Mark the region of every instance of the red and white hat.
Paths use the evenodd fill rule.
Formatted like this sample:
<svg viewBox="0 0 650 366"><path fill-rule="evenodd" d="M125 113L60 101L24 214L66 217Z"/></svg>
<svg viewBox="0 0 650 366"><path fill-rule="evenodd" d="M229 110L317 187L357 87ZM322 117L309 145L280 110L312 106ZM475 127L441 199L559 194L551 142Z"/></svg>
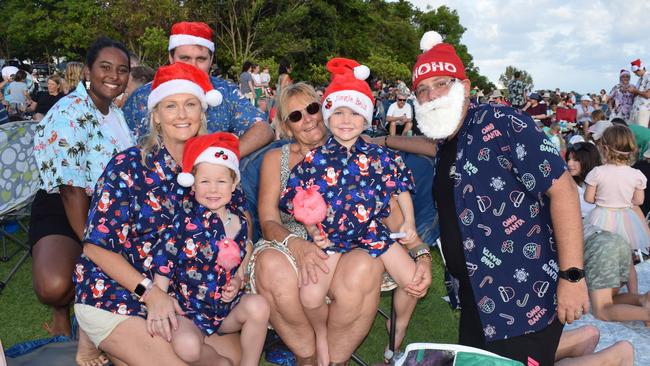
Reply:
<svg viewBox="0 0 650 366"><path fill-rule="evenodd" d="M181 186L188 187L194 185L194 177L191 171L195 165L206 162L211 164L222 165L236 172L236 177L235 184L239 183L240 179L239 162L239 140L233 133L219 132L215 133L193 137L186 141L184 148L182 165L183 167L182 172L178 174L177 181Z"/></svg>
<svg viewBox="0 0 650 366"><path fill-rule="evenodd" d="M645 69L645 65L643 64L642 63L640 59L638 59L631 62L631 68L632 72L635 72L641 69Z"/></svg>
<svg viewBox="0 0 650 366"><path fill-rule="evenodd" d="M172 26L171 32L169 40L168 51L170 51L177 47L185 45L195 45L204 46L214 53L215 47L213 40L213 35L212 29L205 23L201 22L179 22Z"/></svg>
<svg viewBox="0 0 650 366"><path fill-rule="evenodd" d="M450 76L462 80L467 79L464 66L452 45L442 42L442 36L434 31L429 31L424 34L420 42L420 49L424 52L417 57L413 70L413 89L416 89L419 83L423 80L437 76Z"/></svg>
<svg viewBox="0 0 650 366"><path fill-rule="evenodd" d="M365 80L369 77L370 71L368 67L350 59L342 58L333 58L326 63L326 67L331 74L332 79L323 96L322 113L326 125L330 124L328 120L334 110L340 107L347 107L360 114L366 119L366 126L371 126L374 104L374 97L368 84Z"/></svg>
<svg viewBox="0 0 650 366"><path fill-rule="evenodd" d="M208 106L216 106L222 103L222 96L220 92L214 89L207 74L201 70L192 65L180 62L169 65L162 66L157 70L152 83L152 89L148 99L148 110L151 112L158 103L167 96L184 93L195 95L200 100L204 111Z"/></svg>

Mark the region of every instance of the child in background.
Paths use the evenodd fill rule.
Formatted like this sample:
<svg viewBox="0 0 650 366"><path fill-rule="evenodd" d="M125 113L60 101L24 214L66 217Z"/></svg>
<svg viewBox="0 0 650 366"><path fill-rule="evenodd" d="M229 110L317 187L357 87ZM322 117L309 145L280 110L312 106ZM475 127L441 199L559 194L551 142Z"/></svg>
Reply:
<svg viewBox="0 0 650 366"><path fill-rule="evenodd" d="M606 121L606 116L604 111L602 110L595 110L591 115L591 120L592 120L590 124L584 124L583 127L583 135L585 136L585 140L589 142L591 135L591 130L593 130L597 124L601 121Z"/></svg>
<svg viewBox="0 0 650 366"><path fill-rule="evenodd" d="M389 216L390 211L389 202L395 195L405 219L399 230L407 235L401 242L412 247L410 251L412 257L430 256L427 245L421 244L416 232L412 202L408 190L413 189L413 178L400 157L392 151L377 145L366 143L360 136L364 130L370 127L373 111L373 95L365 80L370 71L355 61L341 58L333 58L326 65L332 76L332 81L325 92L322 107L323 119L333 135L324 145L309 152L303 161L294 167L280 200L280 209L293 215L293 202L297 189L317 186L327 205L327 214L323 224L325 237L313 233L314 242L331 254L326 261L329 270L328 274L318 273L318 282L301 287L300 296L305 312L315 331L319 364L329 364L326 323L328 308L324 300L341 254L359 248L364 250L374 257L380 257L387 271L402 288L411 284L415 269L415 262L401 245L395 245L390 233L381 220ZM308 232L315 233L313 228L307 228Z"/></svg>
<svg viewBox="0 0 650 366"><path fill-rule="evenodd" d="M645 250L650 244L650 229L641 215L637 206L643 203L647 179L642 172L629 166L635 161L637 154L637 146L631 131L626 126L614 125L605 130L599 140L598 145L604 160L605 164L594 168L585 178L586 187L584 195L585 202L597 204L588 217L589 223L605 230L619 234L629 242L632 250L641 249Z"/></svg>
<svg viewBox="0 0 650 366"><path fill-rule="evenodd" d="M269 315L269 305L261 295L244 295L241 290L244 283L244 270L251 248L247 248L248 238L247 222L242 213L229 205L233 192L240 180L239 165L239 143L237 138L229 133L217 133L190 138L185 144L183 158L183 171L177 178L179 184L186 187L193 186L194 200L190 208L183 208L173 220L173 224L160 235L165 244L160 246L154 259L156 274L153 282L165 292L171 282L173 292L185 316L178 316L178 327L171 332L171 343L176 354L185 362L191 365L209 364L219 358L215 349L210 346L209 338L216 334L220 335L241 331L242 365L258 365L266 334ZM162 336L167 334L155 318L151 324L150 333Z"/></svg>

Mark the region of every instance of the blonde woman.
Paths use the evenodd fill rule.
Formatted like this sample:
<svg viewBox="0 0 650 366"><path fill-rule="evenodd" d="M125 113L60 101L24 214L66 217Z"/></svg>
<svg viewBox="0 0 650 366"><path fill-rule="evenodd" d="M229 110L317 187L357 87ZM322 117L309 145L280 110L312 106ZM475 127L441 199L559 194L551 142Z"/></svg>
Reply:
<svg viewBox="0 0 650 366"><path fill-rule="evenodd" d="M63 90L64 94L68 94L76 88L82 78L82 73L84 65L80 62L68 62L66 66L65 75L63 82Z"/></svg>

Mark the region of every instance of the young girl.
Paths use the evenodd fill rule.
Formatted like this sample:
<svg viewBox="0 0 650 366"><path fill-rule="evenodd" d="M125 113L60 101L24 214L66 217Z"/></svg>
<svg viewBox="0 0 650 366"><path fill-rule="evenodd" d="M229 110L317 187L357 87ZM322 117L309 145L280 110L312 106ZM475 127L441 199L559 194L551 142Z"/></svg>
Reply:
<svg viewBox="0 0 650 366"><path fill-rule="evenodd" d="M329 269L328 274L320 274L316 284L311 283L300 288L300 296L305 312L315 331L319 364L328 365L326 320L328 309L325 302L325 297L338 261L341 254L359 248L365 250L372 256L381 258L387 270L401 287L411 284L415 269L415 263L402 246L396 245L381 220L389 215L391 197L396 196L405 219L399 230L407 235L402 242L408 246L418 242L412 203L408 190L413 188L413 180L410 172L397 154L380 146L366 143L359 135L370 126L373 110L373 98L369 86L364 80L367 76L367 69L351 59L334 58L328 62L327 67L332 74L332 81L323 96L322 115L333 136L322 146L309 152L303 161L294 167L280 200L280 209L293 215L293 202L297 189L317 186L327 205L327 215L322 223L326 237L313 235L315 242L330 254L326 263ZM412 257L430 256L427 246L422 244L411 249ZM312 233L314 228L307 228ZM366 75L361 72L364 68Z"/></svg>
<svg viewBox="0 0 650 366"><path fill-rule="evenodd" d="M166 292L171 280L173 292L185 316L179 316L177 322L178 326L169 333L169 329L161 329L154 318L149 332L170 339L174 350L181 359L191 365L206 365L214 362L217 351L210 346L210 339L215 333L219 335L241 331L242 365L258 365L265 338L269 313L269 305L261 295L243 295L241 291L244 282L243 270L246 266L248 233L247 223L242 213L229 205L232 194L240 180L238 139L233 135L228 133L217 133L192 138L185 143L183 159L184 170L177 178L180 185L193 187L194 199L190 206L186 204L174 219L172 226L165 230L161 236L163 242L154 259L156 274L153 282Z"/></svg>
<svg viewBox="0 0 650 366"><path fill-rule="evenodd" d="M606 129L597 144L606 164L594 168L585 178L586 187L584 195L585 202L597 204L588 218L589 223L608 231L616 233L624 237L630 244L632 249L646 249L650 244L650 229L635 207L643 203L647 180L641 171L630 167L637 155L637 148L635 140L628 127L620 125L615 125Z"/></svg>

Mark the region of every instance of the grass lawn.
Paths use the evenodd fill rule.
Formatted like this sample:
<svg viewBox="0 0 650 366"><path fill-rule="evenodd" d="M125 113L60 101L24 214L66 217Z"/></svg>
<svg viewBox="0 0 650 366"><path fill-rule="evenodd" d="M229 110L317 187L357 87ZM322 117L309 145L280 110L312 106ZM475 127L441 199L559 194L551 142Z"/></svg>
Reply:
<svg viewBox="0 0 650 366"><path fill-rule="evenodd" d="M48 337L42 325L48 321L50 315L48 309L37 301L32 288L31 277L31 258L25 262L0 295L0 339L5 349L22 341ZM441 297L445 295L443 280L442 262L438 252L434 251L433 285L427 296L419 302L409 328L404 344L419 342L455 343L457 339L457 327L459 316L457 312L451 310ZM378 316L375 321L372 330L360 348L357 353L368 363L376 363L382 361L384 348L388 341L383 318ZM0 262L0 280L4 278L20 255L16 255L9 263ZM383 309L390 310L390 295L387 293L382 296L381 302ZM270 365L262 360L261 365Z"/></svg>

